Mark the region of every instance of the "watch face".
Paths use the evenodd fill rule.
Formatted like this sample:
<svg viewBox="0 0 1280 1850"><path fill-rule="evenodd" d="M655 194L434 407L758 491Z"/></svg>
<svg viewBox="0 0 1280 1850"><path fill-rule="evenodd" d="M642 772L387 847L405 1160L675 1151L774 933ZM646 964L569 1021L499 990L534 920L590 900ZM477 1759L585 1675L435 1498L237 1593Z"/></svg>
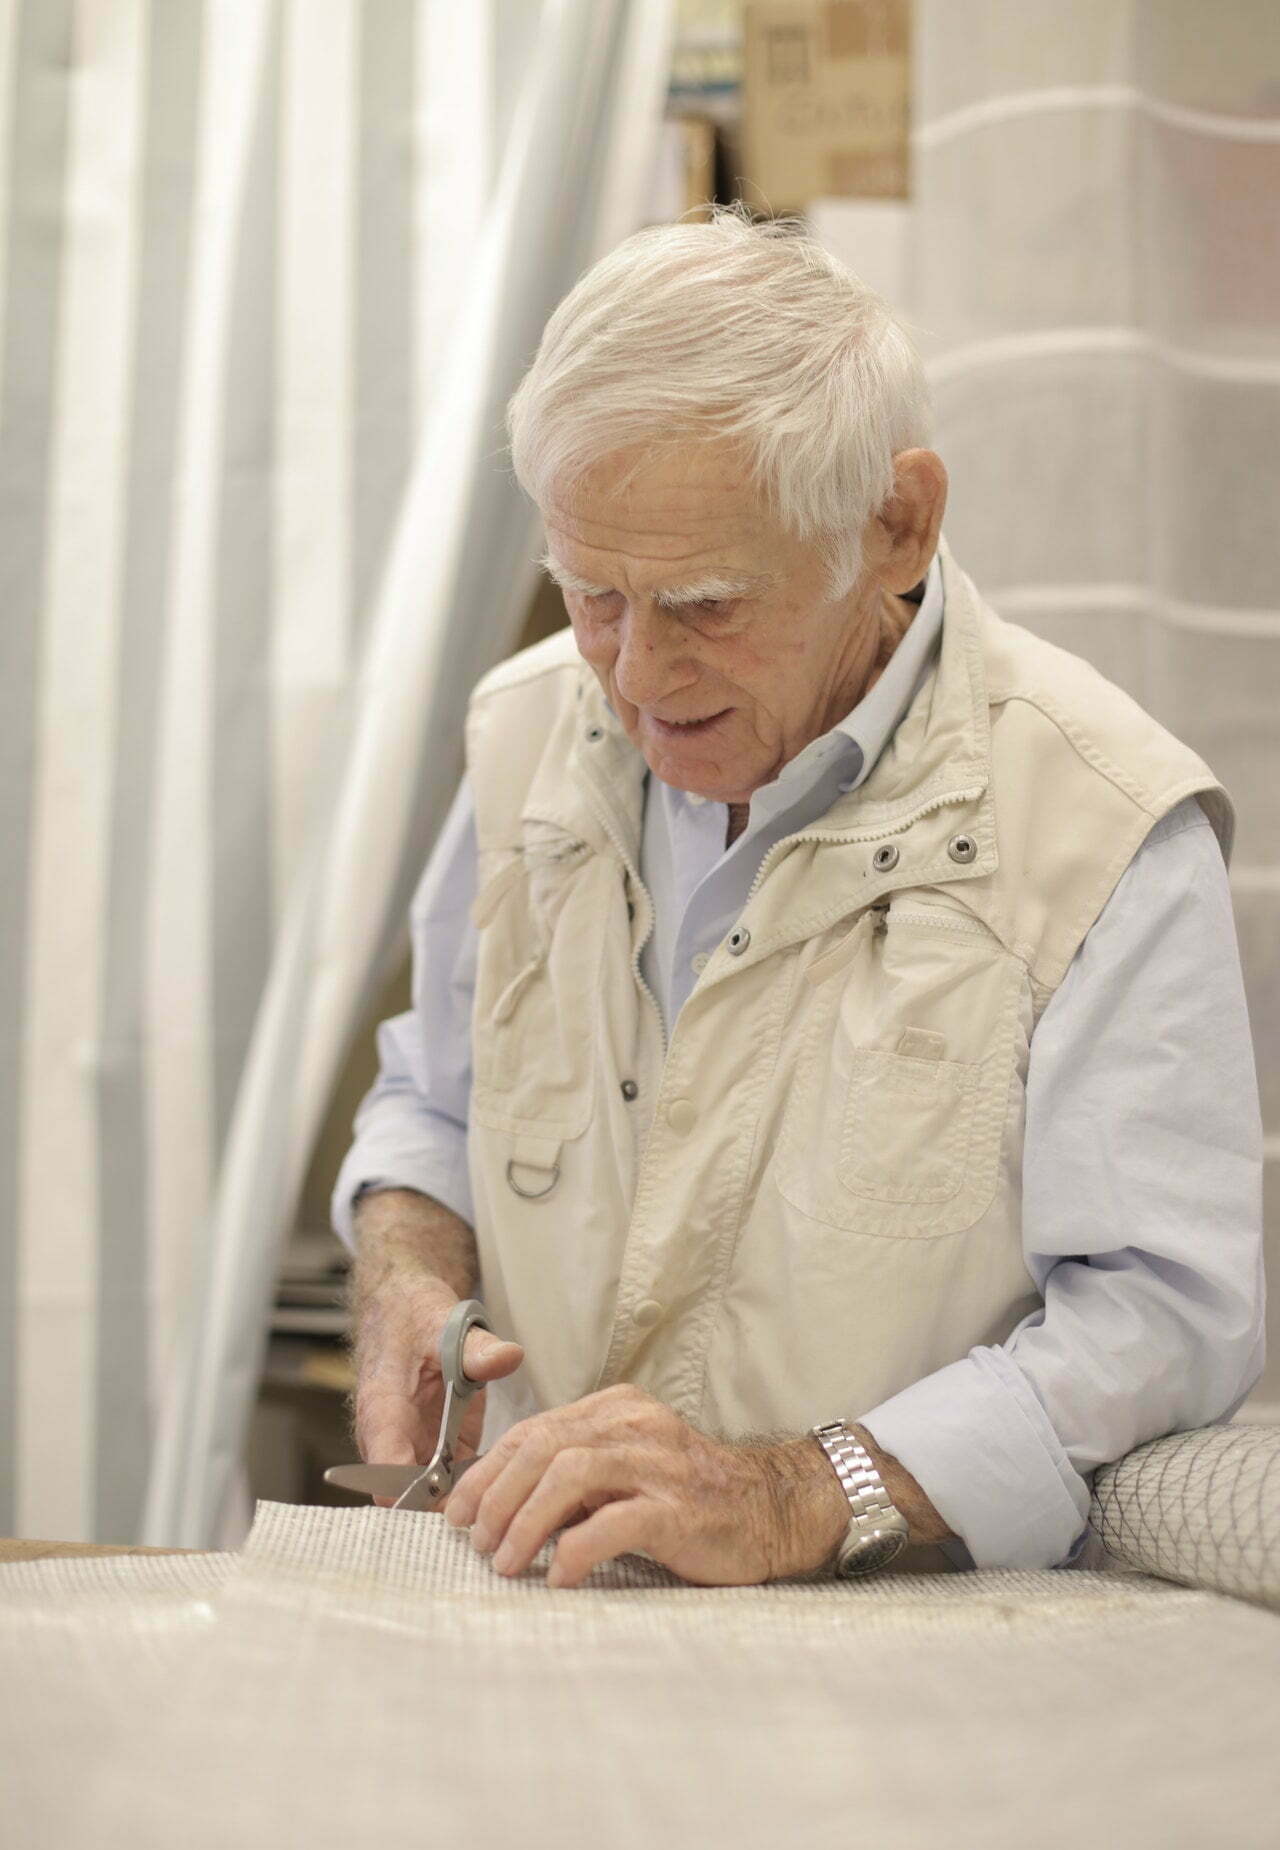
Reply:
<svg viewBox="0 0 1280 1850"><path fill-rule="evenodd" d="M848 1554L842 1557L839 1571L844 1575L852 1577L877 1571L891 1563L907 1544L907 1538L899 1532L884 1531L865 1537L857 1538Z"/></svg>

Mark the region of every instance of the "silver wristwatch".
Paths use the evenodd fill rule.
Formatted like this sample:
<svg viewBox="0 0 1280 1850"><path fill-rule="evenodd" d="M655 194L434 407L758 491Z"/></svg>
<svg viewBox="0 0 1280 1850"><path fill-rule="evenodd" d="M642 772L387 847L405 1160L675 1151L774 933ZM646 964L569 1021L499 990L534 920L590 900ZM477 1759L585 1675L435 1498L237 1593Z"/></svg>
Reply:
<svg viewBox="0 0 1280 1850"><path fill-rule="evenodd" d="M811 1427L811 1433L824 1448L840 1480L852 1510L851 1523L834 1562L834 1573L845 1578L869 1574L888 1566L909 1542L909 1527L906 1517L893 1505L868 1452L841 1420Z"/></svg>

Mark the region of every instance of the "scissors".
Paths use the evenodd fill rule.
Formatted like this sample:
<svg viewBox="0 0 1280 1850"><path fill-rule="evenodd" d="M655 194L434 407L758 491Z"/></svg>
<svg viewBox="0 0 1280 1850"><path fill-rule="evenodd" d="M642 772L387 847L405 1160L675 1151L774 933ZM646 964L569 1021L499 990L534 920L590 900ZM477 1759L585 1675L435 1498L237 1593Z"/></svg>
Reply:
<svg viewBox="0 0 1280 1850"><path fill-rule="evenodd" d="M353 1463L326 1469L325 1481L338 1487L374 1496L395 1496L394 1508L421 1511L434 1510L447 1495L471 1460L458 1467L455 1461L455 1448L467 1401L481 1384L464 1374L462 1360L466 1336L473 1327L491 1330L483 1305L476 1299L459 1301L450 1313L441 1335L441 1366L445 1395L437 1446L427 1466Z"/></svg>

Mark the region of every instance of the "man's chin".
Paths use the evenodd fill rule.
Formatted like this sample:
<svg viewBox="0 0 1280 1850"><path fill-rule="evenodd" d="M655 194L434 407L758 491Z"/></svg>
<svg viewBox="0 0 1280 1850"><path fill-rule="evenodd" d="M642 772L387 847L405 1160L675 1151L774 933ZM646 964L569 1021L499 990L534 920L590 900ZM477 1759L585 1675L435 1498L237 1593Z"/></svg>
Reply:
<svg viewBox="0 0 1280 1850"><path fill-rule="evenodd" d="M664 749L662 742L643 730L639 734L631 733L632 741L640 751L653 775L671 787L706 800L733 806L748 803L755 784L749 784L744 790L740 779L732 785L726 776L717 774L714 765L697 763L691 754L687 756L676 749Z"/></svg>
<svg viewBox="0 0 1280 1850"><path fill-rule="evenodd" d="M751 792L739 789L726 789L723 785L695 779L691 774L683 772L677 767L667 765L665 771L646 758L652 774L671 787L706 801L717 802L731 807L749 804Z"/></svg>

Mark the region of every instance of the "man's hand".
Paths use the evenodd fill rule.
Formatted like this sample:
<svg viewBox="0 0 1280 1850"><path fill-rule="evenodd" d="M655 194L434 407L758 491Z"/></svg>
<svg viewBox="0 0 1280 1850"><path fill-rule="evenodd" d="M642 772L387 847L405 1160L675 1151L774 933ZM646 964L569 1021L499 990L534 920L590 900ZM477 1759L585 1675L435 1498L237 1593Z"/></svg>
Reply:
<svg viewBox="0 0 1280 1850"><path fill-rule="evenodd" d="M427 1464L434 1452L445 1402L439 1341L450 1311L460 1299L442 1280L402 1267L389 1272L378 1289L368 1295L362 1305L356 1347L355 1436L360 1456L368 1463ZM463 1370L472 1380L487 1381L510 1375L524 1360L523 1346L477 1328L468 1332L463 1351ZM485 1394L482 1387L470 1397L460 1428L456 1456L459 1463L475 1458L483 1423ZM385 1508L394 1499L374 1499Z"/></svg>
<svg viewBox="0 0 1280 1850"><path fill-rule="evenodd" d="M444 1515L453 1526L472 1525L472 1543L482 1552L495 1551L494 1567L505 1574L521 1573L556 1529L563 1529L547 1578L551 1586L577 1586L595 1565L638 1549L690 1582L706 1585L744 1585L816 1570L830 1557L849 1526L848 1503L826 1457L813 1438L767 1443L711 1440L641 1388L621 1384L516 1424L471 1468L445 1501Z"/></svg>

